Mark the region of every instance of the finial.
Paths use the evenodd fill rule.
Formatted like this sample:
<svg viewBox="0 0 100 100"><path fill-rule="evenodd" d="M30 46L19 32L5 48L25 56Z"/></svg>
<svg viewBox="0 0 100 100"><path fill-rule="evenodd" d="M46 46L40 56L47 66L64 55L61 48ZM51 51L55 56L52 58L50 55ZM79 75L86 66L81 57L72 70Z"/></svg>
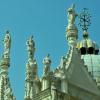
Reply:
<svg viewBox="0 0 100 100"><path fill-rule="evenodd" d="M80 20L79 24L83 31L83 37L86 38L88 37L88 33L87 32L88 28L91 24L91 15L89 13L87 8L83 8L83 11L80 13L79 18L79 22Z"/></svg>

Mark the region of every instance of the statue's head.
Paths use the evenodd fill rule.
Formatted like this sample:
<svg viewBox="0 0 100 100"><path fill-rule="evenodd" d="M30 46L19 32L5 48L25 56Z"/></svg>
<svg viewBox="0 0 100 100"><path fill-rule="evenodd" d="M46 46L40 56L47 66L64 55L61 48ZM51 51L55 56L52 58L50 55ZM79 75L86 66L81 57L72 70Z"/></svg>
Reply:
<svg viewBox="0 0 100 100"><path fill-rule="evenodd" d="M68 13L71 14L74 12L75 12L75 4L71 4L73 5L69 8L68 9Z"/></svg>

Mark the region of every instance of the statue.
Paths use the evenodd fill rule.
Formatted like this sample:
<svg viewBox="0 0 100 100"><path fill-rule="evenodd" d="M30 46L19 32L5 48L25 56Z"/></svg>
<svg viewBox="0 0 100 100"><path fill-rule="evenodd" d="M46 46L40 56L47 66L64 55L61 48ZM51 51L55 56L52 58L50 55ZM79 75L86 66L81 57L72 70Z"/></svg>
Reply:
<svg viewBox="0 0 100 100"><path fill-rule="evenodd" d="M73 4L68 10L68 20L69 26L72 25L74 25L75 19L77 15L75 12L75 4Z"/></svg>
<svg viewBox="0 0 100 100"><path fill-rule="evenodd" d="M4 43L4 56L8 57L7 56L9 55L11 44L11 38L9 32L10 31L7 31L3 41Z"/></svg>
<svg viewBox="0 0 100 100"><path fill-rule="evenodd" d="M26 45L27 45L27 49L29 54L29 58L32 58L34 56L35 44L33 40L33 36L31 36L27 42Z"/></svg>
<svg viewBox="0 0 100 100"><path fill-rule="evenodd" d="M47 75L49 73L50 69L51 61L49 55L50 57L49 53L43 60L44 68L44 75Z"/></svg>

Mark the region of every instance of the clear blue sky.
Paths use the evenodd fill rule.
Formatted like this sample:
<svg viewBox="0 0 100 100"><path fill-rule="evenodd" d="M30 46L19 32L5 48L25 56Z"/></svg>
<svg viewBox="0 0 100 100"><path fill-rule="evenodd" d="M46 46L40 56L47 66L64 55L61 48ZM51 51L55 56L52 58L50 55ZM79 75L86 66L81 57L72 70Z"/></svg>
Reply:
<svg viewBox="0 0 100 100"><path fill-rule="evenodd" d="M73 3L77 4L76 5L76 10L79 14L83 7L89 8L89 10L92 16L92 24L88 30L91 38L96 41L99 45L100 46L100 19L100 1L98 0L0 0L0 55L2 55L2 48L3 50L2 40L4 36L4 33L6 30L10 30L12 39L11 56L11 66L9 70L10 82L17 100L23 100L24 94L24 89L25 69L25 65L27 61L26 41L30 36L30 35L34 35L34 39L36 43L36 50L35 57L38 63L39 76L42 75L42 70L43 66L42 63L42 59L49 53L50 53L52 61L52 68L54 68L59 64L61 56L66 55L67 53L68 47L65 35L65 28L67 25L67 20L66 9ZM81 40L82 32L82 31L79 27L79 37ZM76 25L78 24L76 20Z"/></svg>

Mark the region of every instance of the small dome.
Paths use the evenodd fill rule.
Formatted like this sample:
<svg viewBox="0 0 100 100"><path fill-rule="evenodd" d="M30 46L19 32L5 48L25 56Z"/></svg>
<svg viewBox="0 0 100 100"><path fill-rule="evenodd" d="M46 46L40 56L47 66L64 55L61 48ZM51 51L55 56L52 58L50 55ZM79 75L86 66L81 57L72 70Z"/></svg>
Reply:
<svg viewBox="0 0 100 100"><path fill-rule="evenodd" d="M78 49L80 49L81 53L82 54L86 54L87 43L85 39L83 40L79 43L77 44L79 44Z"/></svg>
<svg viewBox="0 0 100 100"><path fill-rule="evenodd" d="M98 54L99 50L99 48L97 44L95 44L97 43L91 40L92 39L84 38L82 41L77 44L77 48L80 50L82 55L87 54Z"/></svg>
<svg viewBox="0 0 100 100"><path fill-rule="evenodd" d="M89 38L88 37L88 33L85 29L83 32L83 40L80 41L77 45L77 47L80 51L82 55L89 54L96 54L96 56L99 52L99 48L95 41L93 41Z"/></svg>

